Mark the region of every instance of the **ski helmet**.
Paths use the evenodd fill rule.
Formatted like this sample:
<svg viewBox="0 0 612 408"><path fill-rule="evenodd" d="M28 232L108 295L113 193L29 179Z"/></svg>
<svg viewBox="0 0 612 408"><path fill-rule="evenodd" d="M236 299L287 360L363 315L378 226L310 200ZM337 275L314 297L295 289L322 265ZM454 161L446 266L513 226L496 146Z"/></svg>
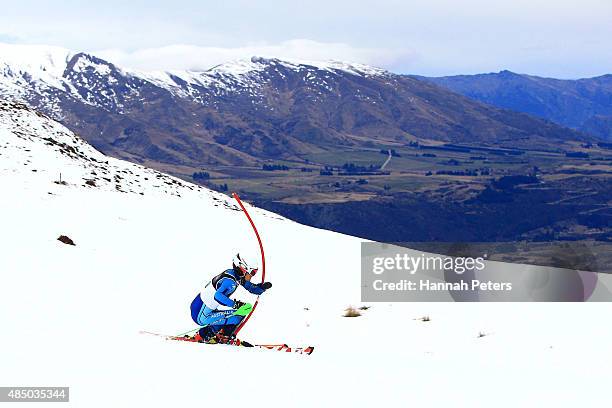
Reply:
<svg viewBox="0 0 612 408"><path fill-rule="evenodd" d="M252 276L255 276L259 268L254 264L249 265L239 253L238 253L233 257L232 262L234 270L244 276L244 275L248 273Z"/></svg>

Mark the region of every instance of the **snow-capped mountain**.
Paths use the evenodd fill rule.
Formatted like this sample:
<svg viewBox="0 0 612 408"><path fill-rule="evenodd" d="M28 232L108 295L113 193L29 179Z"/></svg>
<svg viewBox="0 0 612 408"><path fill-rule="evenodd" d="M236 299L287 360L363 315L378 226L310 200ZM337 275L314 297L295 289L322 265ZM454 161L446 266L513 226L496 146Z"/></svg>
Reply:
<svg viewBox="0 0 612 408"><path fill-rule="evenodd" d="M457 142L476 142L498 146L542 145L557 150L560 142L585 138L581 134L523 114L504 111L475 102L429 83L364 65L335 62L288 61L270 58L254 58L220 65L203 72L142 72L125 69L95 56L61 49L3 45L0 54L0 98L22 101L60 121L103 152L134 161L196 167L208 164L253 164L263 159L280 158L303 160L303 155L345 146L362 146L374 143L406 143L417 139Z"/></svg>
<svg viewBox="0 0 612 408"><path fill-rule="evenodd" d="M308 357L260 350L164 341L138 333L143 329L173 334L194 328L188 311L191 300L211 276L226 268L235 250L257 255L257 244L246 219L229 198L138 165L106 157L63 126L23 105L4 102L0 104L0 195L1 255L0 316L2 335L0 384L71 386L70 403L76 407L225 405L248 406L454 406L465 401L475 407L524 407L540 401L557 406L598 406L606 397L609 369L611 329L605 324L610 308L604 303L578 304L558 303L439 304L421 303L374 303L357 318L342 318L346 306L360 306L360 239L307 227L250 206L249 210L259 228L266 250L267 278L275 286L261 297L258 309L240 335L256 343L281 342L316 345L315 353ZM64 245L56 238L67 234L77 246ZM235 297L250 301L247 293L241 291Z"/></svg>
<svg viewBox="0 0 612 408"><path fill-rule="evenodd" d="M168 91L176 97L189 97L204 103L203 93L218 96L246 93L251 96L257 96L262 84L272 80L265 72L270 68L278 77L285 77L284 70L306 73L306 82L332 90L324 79L319 81L315 73L319 71L328 73L327 78L332 74L343 73L365 77L391 75L384 70L360 64L354 64L335 61L322 62L312 61L292 61L254 57L249 60L238 60L219 65L202 72L183 71L149 72L122 69L93 55L73 52L59 47L0 45L0 91L2 96L25 100L44 98L55 92L66 92L78 101L111 111L123 113L125 101L143 92L142 88L152 84ZM58 110L44 109L53 105L53 98L40 103L39 108L58 115Z"/></svg>
<svg viewBox="0 0 612 408"><path fill-rule="evenodd" d="M0 43L0 70L3 79L0 83L3 87L2 91L7 93L7 95L22 96L29 86L40 85L39 91L45 88L55 88L59 90L64 90L67 83L62 77L68 62L73 55L71 51L58 47L34 46L18 46ZM11 89L10 85L19 85Z"/></svg>
<svg viewBox="0 0 612 408"><path fill-rule="evenodd" d="M165 72L148 72L130 71L131 74L153 82L179 96L193 96L207 89L211 90L212 94L216 96L222 96L237 93L246 93L252 96L264 96L259 93L261 85L272 81L274 76L281 78L287 77L284 71L291 71L305 74L304 82L313 86L320 87L332 92L332 84L326 81L330 79L333 74L344 73L364 77L391 77L390 73L385 70L361 64L333 61L323 62L319 61L283 60L272 58L253 57L249 60L238 60L218 65L204 72L175 71Z"/></svg>

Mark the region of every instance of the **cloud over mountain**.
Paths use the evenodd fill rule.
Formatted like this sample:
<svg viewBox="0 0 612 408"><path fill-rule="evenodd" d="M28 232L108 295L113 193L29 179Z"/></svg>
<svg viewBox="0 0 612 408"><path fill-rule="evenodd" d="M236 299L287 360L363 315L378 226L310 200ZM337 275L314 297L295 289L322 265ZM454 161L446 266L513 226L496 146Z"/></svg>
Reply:
<svg viewBox="0 0 612 408"><path fill-rule="evenodd" d="M403 64L416 58L416 54L408 49L395 49L356 47L345 43L335 42L321 42L305 39L296 39L275 43L256 43L248 45L235 47L209 47L184 44L180 45L173 45L151 48L144 48L128 51L117 49L105 49L93 53L115 64L129 68L147 70L180 70L203 71L212 67L232 60L247 59L254 55L270 58L314 60L335 60L350 61L389 68Z"/></svg>

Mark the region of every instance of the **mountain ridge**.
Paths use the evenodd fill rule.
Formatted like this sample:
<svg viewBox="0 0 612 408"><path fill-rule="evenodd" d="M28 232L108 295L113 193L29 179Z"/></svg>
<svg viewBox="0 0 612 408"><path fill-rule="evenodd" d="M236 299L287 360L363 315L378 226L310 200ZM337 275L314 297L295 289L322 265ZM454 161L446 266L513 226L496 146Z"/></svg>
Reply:
<svg viewBox="0 0 612 408"><path fill-rule="evenodd" d="M131 71L89 54L54 50L55 57L43 61L52 61L53 72L59 72L60 61L66 60L61 76L49 81L47 77L51 70L43 64L29 61L23 69L0 60L0 95L6 98L16 98L62 122L103 152L134 161L188 166L254 164L273 159L303 160L306 154L358 146L405 144L415 141L430 143L458 142L482 143L500 147L517 147L523 144L557 147L567 141L592 139L585 135L520 113L501 110L476 102L424 81L359 64L328 62L311 65L272 58L253 57L249 60L222 64L203 72L176 71L159 74ZM26 71L36 66L40 75L32 76Z"/></svg>
<svg viewBox="0 0 612 408"><path fill-rule="evenodd" d="M612 139L612 104L612 74L606 74L590 78L567 80L520 74L509 71L501 71L496 73L442 77L419 77L417 78L431 82L478 101L490 104L498 107L526 113L552 121L560 125L583 131L608 140Z"/></svg>

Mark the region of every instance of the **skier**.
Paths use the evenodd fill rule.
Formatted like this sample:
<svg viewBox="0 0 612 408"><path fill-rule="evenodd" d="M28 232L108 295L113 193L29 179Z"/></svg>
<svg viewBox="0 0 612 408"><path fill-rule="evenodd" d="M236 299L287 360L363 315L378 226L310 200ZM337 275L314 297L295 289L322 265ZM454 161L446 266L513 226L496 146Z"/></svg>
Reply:
<svg viewBox="0 0 612 408"><path fill-rule="evenodd" d="M270 282L264 282L260 284L253 284L249 281L257 272L257 267L250 267L240 254L236 254L232 261L232 267L215 276L195 298L191 304L191 317L201 327L195 336L195 340L200 342L211 343L223 342L232 337L236 328L240 323L251 311L253 306L249 303L231 299L230 297L240 284L252 294L260 295L273 286Z"/></svg>

